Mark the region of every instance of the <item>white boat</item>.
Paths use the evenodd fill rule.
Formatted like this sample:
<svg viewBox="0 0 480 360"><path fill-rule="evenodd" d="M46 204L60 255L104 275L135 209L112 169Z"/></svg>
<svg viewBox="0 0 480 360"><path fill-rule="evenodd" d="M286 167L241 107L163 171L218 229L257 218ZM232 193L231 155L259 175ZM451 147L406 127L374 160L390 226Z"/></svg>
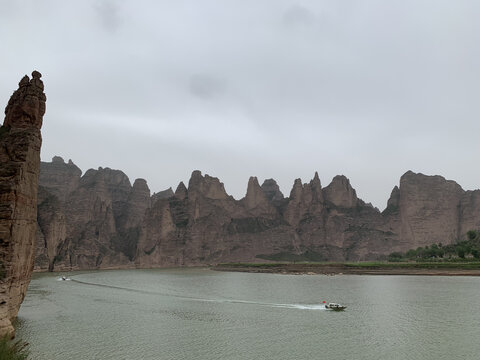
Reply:
<svg viewBox="0 0 480 360"><path fill-rule="evenodd" d="M334 303L327 303L329 304L325 304L325 308L330 310L337 311L342 311L346 309L346 306L340 305L342 304Z"/></svg>

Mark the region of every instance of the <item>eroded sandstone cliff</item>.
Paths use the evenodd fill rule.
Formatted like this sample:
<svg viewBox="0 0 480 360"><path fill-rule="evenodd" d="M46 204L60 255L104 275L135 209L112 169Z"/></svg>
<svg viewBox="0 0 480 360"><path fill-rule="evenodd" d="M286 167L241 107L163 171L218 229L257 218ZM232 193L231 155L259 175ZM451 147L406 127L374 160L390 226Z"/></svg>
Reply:
<svg viewBox="0 0 480 360"><path fill-rule="evenodd" d="M146 209L150 207L150 191L144 179L137 179L132 186L128 178L122 171L106 168L90 169L82 176L81 170L70 160L67 164L61 157L55 157L51 163L42 163L42 174L40 178L40 186L38 206L38 241L35 265L36 270L46 270L112 268L133 266L140 229L140 224L143 220Z"/></svg>
<svg viewBox="0 0 480 360"><path fill-rule="evenodd" d="M251 177L248 183L246 196L238 201L227 194L219 179L194 171L187 186L181 182L174 193L171 189L150 196L146 182L139 179L131 186L126 175L119 171L109 169L89 170L82 178L80 170L70 161L67 165L59 158L54 158L52 163L42 163L42 170L39 205L39 245L36 264L38 270L102 268L131 266L148 267L200 265L229 261L290 260L363 260L380 258L394 251L405 251L411 248L438 243L449 244L463 237L467 230L480 228L480 191L465 191L456 183L437 176L429 176L408 172L400 179L400 186L393 189L387 208L382 212L361 200L345 176L337 176L323 189L317 172L309 183L304 183L299 179L295 180L289 197L284 197L275 181L269 178L260 186L257 178Z"/></svg>
<svg viewBox="0 0 480 360"><path fill-rule="evenodd" d="M19 88L12 95L5 110L5 119L0 131L0 268L0 336L7 334L13 335L14 331L11 322L17 315L20 305L24 298L30 280L33 267L35 243L37 224L37 199L38 181L40 166L41 128L45 111L46 96L43 92L44 88L40 72L34 71L31 79L27 76L23 77L19 84Z"/></svg>

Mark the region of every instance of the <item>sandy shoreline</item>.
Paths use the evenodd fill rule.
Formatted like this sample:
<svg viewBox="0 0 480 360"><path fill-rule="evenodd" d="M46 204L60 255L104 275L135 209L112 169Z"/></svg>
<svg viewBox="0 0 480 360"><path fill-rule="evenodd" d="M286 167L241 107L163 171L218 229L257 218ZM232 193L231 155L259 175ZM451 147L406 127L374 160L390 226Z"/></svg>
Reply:
<svg viewBox="0 0 480 360"><path fill-rule="evenodd" d="M435 276L480 276L480 269L460 269L450 268L446 269L438 268L401 268L387 267L383 268L379 267L354 267L338 264L339 265L282 264L271 266L255 266L230 264L224 264L212 267L212 270L221 271L261 273L300 275L392 275L412 275Z"/></svg>

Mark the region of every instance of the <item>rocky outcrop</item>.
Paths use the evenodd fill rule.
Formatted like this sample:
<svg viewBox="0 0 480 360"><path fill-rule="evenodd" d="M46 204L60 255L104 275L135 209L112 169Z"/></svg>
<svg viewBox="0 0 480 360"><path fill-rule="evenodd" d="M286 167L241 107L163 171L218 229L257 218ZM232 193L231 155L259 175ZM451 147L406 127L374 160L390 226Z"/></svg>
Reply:
<svg viewBox="0 0 480 360"><path fill-rule="evenodd" d="M5 110L5 119L3 125L0 129L0 271L0 336L7 334L13 336L14 332L11 321L17 316L20 305L23 301L33 268L35 241L37 230L37 201L38 181L40 166L41 128L45 111L46 96L43 92L44 88L40 72L34 71L31 80L27 75L21 79L18 90L13 93Z"/></svg>
<svg viewBox="0 0 480 360"><path fill-rule="evenodd" d="M174 193L171 187L166 190L156 193L152 194L151 198L151 202L154 203L158 200L168 198L174 195Z"/></svg>
<svg viewBox="0 0 480 360"><path fill-rule="evenodd" d="M78 188L82 172L70 159L68 163L64 162L63 157L55 156L50 163L42 163L42 169L39 180L40 184L48 184L49 193L57 197L61 202L65 202L67 198L74 190Z"/></svg>
<svg viewBox="0 0 480 360"><path fill-rule="evenodd" d="M265 179L261 187L266 196L268 200L274 204L279 204L284 201L284 196L275 180L273 179Z"/></svg>
<svg viewBox="0 0 480 360"><path fill-rule="evenodd" d="M462 237L467 232L462 230L462 224L473 226L475 221L471 221L461 212L467 207L474 204L467 202L468 197L463 189L456 182L446 180L440 176L427 176L409 171L400 178L400 187L393 190L384 214L389 224L389 228L396 234L396 248L400 251L438 243L449 244ZM480 212L476 214L477 219Z"/></svg>
<svg viewBox="0 0 480 360"><path fill-rule="evenodd" d="M356 192L346 176L337 176L323 189L317 172L307 184L295 179L289 198L284 197L275 181L269 178L260 186L256 176L249 179L246 196L238 201L227 194L219 179L194 170L187 187L182 181L174 192L170 189L150 196L145 180L136 180L132 187L123 172L109 169L89 170L82 178L73 163L65 164L57 158L43 166L48 174L42 175L39 208L39 243L44 245L37 252L37 269L72 269L122 267L126 266L149 267L203 265L221 262L279 260L364 260L381 258L394 251L405 251L411 248L438 243L449 244L463 237L467 230L480 228L480 190L464 192L455 182L446 180L439 176L429 176L407 172L393 190L386 209L382 212L357 197ZM55 171L64 171L64 176L54 175Z"/></svg>
<svg viewBox="0 0 480 360"><path fill-rule="evenodd" d="M182 183L178 186L174 196L167 199L158 200L151 209L147 209L145 219L142 224L136 259L136 266L144 267L200 265L229 260L255 259L255 255L274 252L290 241L294 236L273 205L269 203L256 178L250 179L246 197L238 201L227 195L221 182L216 178L207 175L203 176L199 171L193 171L188 188Z"/></svg>
<svg viewBox="0 0 480 360"><path fill-rule="evenodd" d="M247 188L246 196L242 199L241 204L252 216L256 217L260 217L275 218L279 215L277 210L273 204L272 200L269 200L266 193L264 191L260 186L256 177L250 177ZM278 194L273 195L278 197Z"/></svg>
<svg viewBox="0 0 480 360"><path fill-rule="evenodd" d="M51 163L42 163L42 174L40 178L40 190L38 220L39 229L38 234L39 239L35 264L37 270L65 270L128 267L133 266L140 230L139 226L143 220L145 211L151 204L150 191L144 179L136 179L133 185L122 171L106 168L90 169L82 176L80 170L70 160L67 164L60 157L54 157Z"/></svg>
<svg viewBox="0 0 480 360"><path fill-rule="evenodd" d="M358 199L356 195L356 191L351 187L349 180L345 176L341 175L342 176L335 176L332 181L324 190L325 200L330 202L337 207L350 208L357 206Z"/></svg>

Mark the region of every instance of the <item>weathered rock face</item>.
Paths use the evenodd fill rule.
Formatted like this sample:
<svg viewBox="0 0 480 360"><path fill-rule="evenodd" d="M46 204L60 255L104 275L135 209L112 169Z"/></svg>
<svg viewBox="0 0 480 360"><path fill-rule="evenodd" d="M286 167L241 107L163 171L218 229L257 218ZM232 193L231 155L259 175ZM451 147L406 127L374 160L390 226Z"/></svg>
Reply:
<svg viewBox="0 0 480 360"><path fill-rule="evenodd" d="M151 198L151 202L154 203L158 200L168 198L174 195L174 193L171 187L166 190L156 193L152 194Z"/></svg>
<svg viewBox="0 0 480 360"><path fill-rule="evenodd" d="M278 203L283 201L284 200L284 196L280 190L279 186L278 185L274 179L265 179L261 187L267 198L270 202L274 203Z"/></svg>
<svg viewBox="0 0 480 360"><path fill-rule="evenodd" d="M231 261L255 258L255 254L260 254L276 252L283 244L292 242L293 235L273 205L269 203L256 178L250 178L247 196L239 202L226 194L223 184L217 179L207 175L203 176L199 171L194 171L190 180L188 190L181 182L172 198L158 200L147 212L142 224L137 251L136 264L141 267L196 265L214 263L227 260Z"/></svg>
<svg viewBox="0 0 480 360"><path fill-rule="evenodd" d="M181 182L174 193L172 189L150 196L145 180L137 180L132 187L123 173L109 169L89 170L82 178L72 163L65 164L55 160L41 167L51 174L42 175L39 209L39 243L44 244L38 251L36 265L41 269L122 267L126 266L149 267L198 265L232 261L255 261L259 258L277 260L361 260L382 258L389 253L440 242L447 245L464 236L467 230L480 228L480 190L465 192L455 183L438 176L428 176L408 172L400 179L400 186L393 189L387 208L382 213L359 199L346 176L336 176L328 186L323 189L317 172L309 183L296 179L289 197L284 198L273 178L265 181L261 187L256 177L249 178L246 197L238 201L228 195L219 179L194 171L187 187ZM63 176L52 174L56 171L64 172ZM66 184L78 184L76 188Z"/></svg>
<svg viewBox="0 0 480 360"><path fill-rule="evenodd" d="M333 204L338 207L349 208L356 207L358 200L355 190L351 186L349 181L344 175L334 177L334 178L329 186L324 189L325 199Z"/></svg>
<svg viewBox="0 0 480 360"><path fill-rule="evenodd" d="M65 202L70 193L71 193L78 188L82 172L70 159L68 163L64 162L63 158L55 156L50 163L42 163L42 170L40 173L40 184L48 184L49 193L57 197L60 202Z"/></svg>
<svg viewBox="0 0 480 360"><path fill-rule="evenodd" d="M19 89L15 91L11 97L5 110L5 119L0 131L0 268L0 336L7 334L13 335L14 331L11 322L17 315L20 305L24 298L32 274L37 226L37 201L38 181L40 166L41 128L45 111L46 96L43 91L44 87L39 72L33 71L31 81L27 75L19 82Z"/></svg>
<svg viewBox="0 0 480 360"><path fill-rule="evenodd" d="M39 239L35 264L37 270L63 270L123 267L133 266L140 229L139 225L143 221L145 210L150 207L150 192L145 180L137 179L132 186L128 178L123 172L106 168L90 169L81 177L81 171L70 161L66 165L61 158L55 157L51 163L42 163L42 174L40 178L40 192L38 212Z"/></svg>
<svg viewBox="0 0 480 360"><path fill-rule="evenodd" d="M469 196L455 181L448 181L440 176L427 176L409 171L400 178L400 188L395 187L389 200L387 208L384 212L390 227L397 237L396 245L399 250L404 250L438 243L449 244L465 235L466 231L461 228L470 227L469 229L476 229L472 215L469 211L477 209L477 213L473 217L478 219L480 208L476 207L474 198ZM468 212L462 214L466 208L470 208Z"/></svg>

